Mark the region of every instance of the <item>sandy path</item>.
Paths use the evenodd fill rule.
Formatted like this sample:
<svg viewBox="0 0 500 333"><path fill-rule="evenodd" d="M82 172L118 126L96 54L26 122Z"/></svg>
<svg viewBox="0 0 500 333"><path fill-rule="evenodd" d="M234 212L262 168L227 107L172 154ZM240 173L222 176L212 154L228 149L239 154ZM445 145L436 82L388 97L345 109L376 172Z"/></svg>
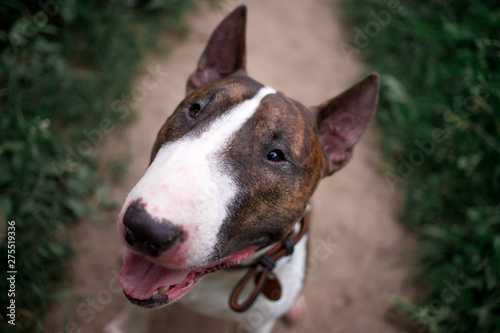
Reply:
<svg viewBox="0 0 500 333"><path fill-rule="evenodd" d="M358 145L351 163L333 177L322 182L313 199L314 215L311 236L312 260L305 291L310 311L296 326L289 328L279 322L274 332L401 332L383 318L393 295L407 294L406 281L410 238L396 220L396 201L377 168L379 163L378 142L371 128ZM348 64L337 46L342 39L340 20L332 6L321 0L256 0L248 2L247 61L250 75L263 83L278 89L307 105L317 104L339 93L355 82L361 76L359 63ZM144 67L157 68L169 75L160 78L160 84L139 101L137 119L121 133L114 133L107 140L103 156L113 156L128 151L133 157L127 177L113 185L113 198L121 203L135 182L139 180L147 167L150 151L158 129L183 96L186 78L192 71L212 30L225 15L241 2L234 0L222 0L218 10L209 9L206 5L188 15L187 22L192 31L183 39L165 36L165 41L173 47L167 56L150 55ZM74 232L75 247L81 252L73 262L71 290L82 298L68 306L69 332L100 332L103 325L116 316L127 302L117 286L115 275L119 269L118 255L121 245L115 225L117 212L109 216L110 222L99 225L86 222L81 223ZM157 312L150 332L227 332L229 326L191 313L175 305L165 311ZM47 331L62 332L60 325L62 310L53 309ZM145 72L137 78L137 87L141 86L142 78L151 74Z"/></svg>

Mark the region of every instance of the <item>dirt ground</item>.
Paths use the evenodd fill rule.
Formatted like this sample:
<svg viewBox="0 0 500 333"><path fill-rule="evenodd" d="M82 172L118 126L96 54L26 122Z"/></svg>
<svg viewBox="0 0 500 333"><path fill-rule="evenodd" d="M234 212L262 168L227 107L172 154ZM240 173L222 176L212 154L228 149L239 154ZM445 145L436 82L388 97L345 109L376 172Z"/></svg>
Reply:
<svg viewBox="0 0 500 333"><path fill-rule="evenodd" d="M379 168L380 160L377 136L372 126L355 149L353 160L342 170L329 179L323 180L312 200L313 216L311 235L311 269L307 279L305 294L309 307L306 316L291 328L279 322L273 332L400 333L409 332L408 327L395 325L387 314L394 295L411 296L411 288L408 281L413 241L397 220L398 202L396 195L390 191ZM348 62L341 53L339 43L346 38L339 13L334 4L321 0L248 0L247 61L249 74L260 82L282 91L307 105L318 104L334 96L354 83L362 76L360 62ZM137 77L136 88L137 117L131 125L110 135L102 148L103 164L127 152L133 157L126 176L112 184L112 197L120 204L147 168L151 148L159 128L183 97L186 79L192 71L213 29L226 14L241 3L236 0L221 0L216 9L204 3L188 15L186 21L190 31L185 37L163 36L163 41L171 47L167 55L152 54L144 61L144 71ZM68 288L78 296L64 311L60 304L51 310L46 328L48 332L63 332L62 322L66 312L68 332L98 332L125 307L127 302L118 285L116 277L120 268L119 257L121 245L116 225L117 212L113 212L107 222L98 224L84 221L73 231L74 246L79 253L73 261ZM150 332L228 332L228 325L192 313L177 304L165 310L156 312ZM149 90L144 89L144 77L153 76L159 86Z"/></svg>

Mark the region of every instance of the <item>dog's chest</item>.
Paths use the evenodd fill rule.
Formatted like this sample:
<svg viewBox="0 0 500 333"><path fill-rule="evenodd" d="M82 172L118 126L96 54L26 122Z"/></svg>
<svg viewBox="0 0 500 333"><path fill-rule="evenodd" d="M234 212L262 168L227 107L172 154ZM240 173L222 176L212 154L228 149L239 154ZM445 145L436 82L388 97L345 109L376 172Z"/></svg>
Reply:
<svg viewBox="0 0 500 333"><path fill-rule="evenodd" d="M237 322L241 325L246 326L251 325L252 321L256 318L264 323L284 315L293 304L302 289L306 268L307 234L295 245L294 252L291 256L280 259L277 263L277 265L273 272L278 278L281 284L282 290L282 294L280 299L276 301L269 300L264 295L260 294L254 304L246 311L242 313L238 313L230 309L229 304L229 299L233 289L241 278L246 272L246 270L222 270L206 276L203 280L199 282L195 288L184 296L180 301L186 307L197 312L208 316ZM241 296L247 298L255 284L252 282L247 285Z"/></svg>

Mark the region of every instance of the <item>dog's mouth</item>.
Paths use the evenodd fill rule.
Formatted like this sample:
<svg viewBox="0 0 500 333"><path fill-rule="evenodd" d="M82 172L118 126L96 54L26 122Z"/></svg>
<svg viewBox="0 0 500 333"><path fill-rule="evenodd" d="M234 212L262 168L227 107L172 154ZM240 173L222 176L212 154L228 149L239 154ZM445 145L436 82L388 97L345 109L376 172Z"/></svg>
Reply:
<svg viewBox="0 0 500 333"><path fill-rule="evenodd" d="M171 303L176 300L190 290L205 275L237 264L254 253L257 247L252 246L240 249L234 252L230 255L218 261L211 264L191 269L173 270L158 265L150 261L143 255L132 252L130 249L126 248L123 258L123 266L119 275L119 282L127 298L133 303L140 306L148 308L157 308Z"/></svg>

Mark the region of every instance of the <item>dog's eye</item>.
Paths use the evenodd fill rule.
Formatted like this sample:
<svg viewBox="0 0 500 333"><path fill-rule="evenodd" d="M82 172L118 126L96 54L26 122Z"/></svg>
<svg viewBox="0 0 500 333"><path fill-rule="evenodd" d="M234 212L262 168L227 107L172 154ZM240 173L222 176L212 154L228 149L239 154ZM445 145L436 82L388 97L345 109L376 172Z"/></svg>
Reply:
<svg viewBox="0 0 500 333"><path fill-rule="evenodd" d="M266 159L273 162L277 162L284 161L285 159L284 154L281 150L277 149L270 152L266 155Z"/></svg>
<svg viewBox="0 0 500 333"><path fill-rule="evenodd" d="M201 105L198 103L193 103L189 108L189 116L194 119L195 118L201 113Z"/></svg>

